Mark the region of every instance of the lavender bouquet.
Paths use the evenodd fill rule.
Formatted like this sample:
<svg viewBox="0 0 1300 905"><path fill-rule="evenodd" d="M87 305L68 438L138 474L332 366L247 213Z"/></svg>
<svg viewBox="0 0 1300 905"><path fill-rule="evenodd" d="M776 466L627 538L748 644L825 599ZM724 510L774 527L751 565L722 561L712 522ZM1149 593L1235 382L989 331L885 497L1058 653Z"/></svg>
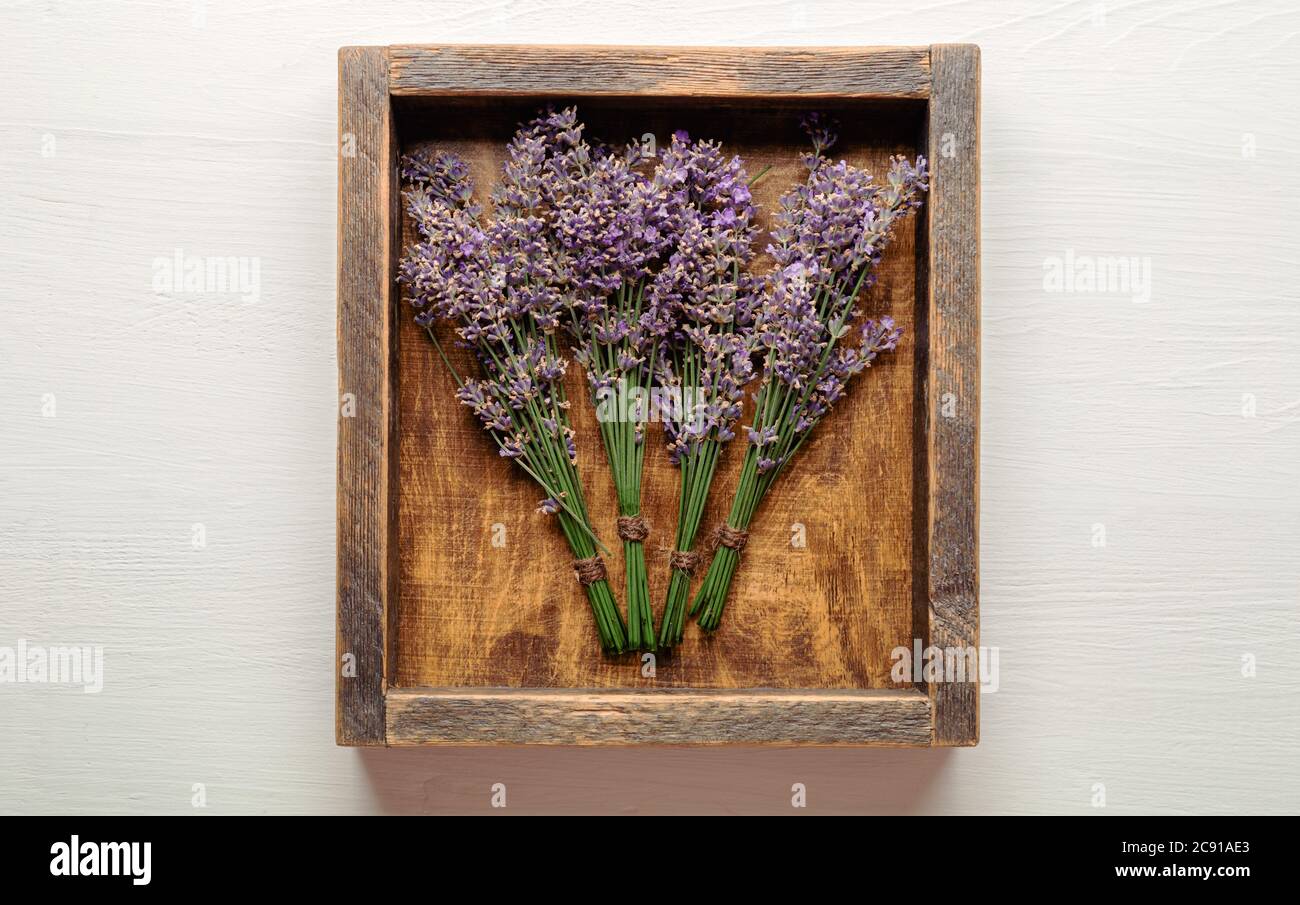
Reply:
<svg viewBox="0 0 1300 905"><path fill-rule="evenodd" d="M681 641L692 575L699 556L692 550L723 444L735 437L734 426L741 415L744 389L752 377L753 323L751 281L746 270L753 257L754 209L747 174L739 157L725 157L718 143L703 141L692 144L686 134L678 132L660 157L663 179L683 200L683 217L676 249L648 289L650 319L666 337L655 380L670 402L662 412L669 458L680 470L679 507L669 586L660 626L659 645L670 648Z"/></svg>
<svg viewBox="0 0 1300 905"><path fill-rule="evenodd" d="M639 171L640 151L635 146L622 153L590 145L581 135L583 129L571 108L546 118L555 145L552 160L558 190L552 199L552 227L563 252L569 283L570 324L577 359L586 373L618 499L618 535L623 542L626 580L628 646L633 649L654 649L655 638L644 552L649 529L641 513L641 488L644 458L644 423L648 415L652 375L664 328L647 311L646 287L652 273L675 242L682 220L681 196L675 189L674 176L661 163L650 176Z"/></svg>
<svg viewBox="0 0 1300 905"><path fill-rule="evenodd" d="M925 158L919 156L913 165L900 156L892 160L885 185L876 185L867 173L842 161L833 164L823 153L838 139L829 123L813 115L804 124L814 148L804 159L809 171L806 182L783 196L768 250L777 266L763 281L755 315L756 346L764 361L754 421L747 431L748 443L737 490L728 518L715 532L715 555L691 609L703 630L717 629L755 510L803 443L845 391L852 377L862 372L881 353L895 348L902 334L890 318L866 319L854 330L859 293L874 283L873 271L900 220L920 205L919 195L928 189ZM857 335L856 347L840 343L851 334Z"/></svg>
<svg viewBox="0 0 1300 905"><path fill-rule="evenodd" d="M409 187L405 200L421 239L406 251L398 275L438 351L458 383L458 399L472 409L505 458L511 459L547 493L538 511L555 515L575 557L574 568L591 604L602 648L610 653L626 650L627 636L597 548L604 549L593 531L576 469L577 453L562 381L567 364L557 349L556 333L564 310L564 251L557 246L549 224L549 199L556 176L547 152L556 138L550 124L540 121L521 128L509 146L500 184L494 193L494 221L486 222L474 194L467 164L452 155L414 155L401 160L401 174ZM438 318L456 323L460 343L474 350L482 376L463 379L450 364L431 327Z"/></svg>

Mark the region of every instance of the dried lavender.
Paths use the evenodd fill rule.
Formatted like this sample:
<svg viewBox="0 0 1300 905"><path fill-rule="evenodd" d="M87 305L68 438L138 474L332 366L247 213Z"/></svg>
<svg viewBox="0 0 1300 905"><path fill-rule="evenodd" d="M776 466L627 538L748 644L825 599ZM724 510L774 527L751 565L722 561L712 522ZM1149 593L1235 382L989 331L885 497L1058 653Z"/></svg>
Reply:
<svg viewBox="0 0 1300 905"><path fill-rule="evenodd" d="M667 189L679 197L683 221L675 250L648 290L650 320L667 338L654 379L669 401L662 414L669 458L680 470L679 508L669 587L661 620L659 645L670 648L681 641L696 554L692 549L723 444L735 436L734 427L741 414L744 388L752 377L753 323L751 281L746 269L753 257L752 242L757 232L748 176L739 157L725 157L716 142L691 142L686 133L677 133L662 154L660 171Z"/></svg>
<svg viewBox="0 0 1300 905"><path fill-rule="evenodd" d="M718 528L716 553L691 609L703 630L717 629L753 516L762 499L810 434L845 391L851 378L865 370L880 353L894 349L903 333L890 318L866 319L854 330L859 293L874 283L873 271L899 222L920 205L919 195L928 189L926 159L919 157L914 165L901 157L892 159L885 184L877 186L866 172L842 161L833 163L821 153L833 145L837 137L827 121L813 115L804 122L814 150L804 158L810 172L805 183L783 196L768 250L778 266L763 282L755 316L756 345L764 360L754 422L747 430L748 443L736 494L726 523ZM841 339L856 334L857 346L841 345Z"/></svg>
<svg viewBox="0 0 1300 905"><path fill-rule="evenodd" d="M566 362L557 349L556 333L564 308L562 262L547 220L548 197L556 177L547 153L555 137L543 122L522 127L508 147L502 181L493 194L495 220L486 223L476 202L467 164L452 154L414 155L401 160L401 174L409 187L405 201L421 236L400 262L399 276L418 312L415 319L425 328L458 383L457 399L472 409L505 458L511 459L537 482L547 494L538 511L555 516L576 558L575 571L587 591L603 650L621 653L627 646L626 632L597 551L600 544L591 526L576 468L577 451L563 386ZM431 329L439 318L456 323L459 342L474 351L482 376L463 380L451 365Z"/></svg>
<svg viewBox="0 0 1300 905"><path fill-rule="evenodd" d="M575 359L584 367L617 494L627 582L628 642L631 649L654 649L655 637L643 547L649 529L641 515L641 488L644 458L644 423L649 414L651 382L663 329L646 308L646 282L673 245L681 226L681 205L662 162L650 176L641 172L639 149L633 147L622 153L591 146L582 136L582 126L571 108L548 117L555 147L554 164L557 191L552 198L552 227L563 252Z"/></svg>

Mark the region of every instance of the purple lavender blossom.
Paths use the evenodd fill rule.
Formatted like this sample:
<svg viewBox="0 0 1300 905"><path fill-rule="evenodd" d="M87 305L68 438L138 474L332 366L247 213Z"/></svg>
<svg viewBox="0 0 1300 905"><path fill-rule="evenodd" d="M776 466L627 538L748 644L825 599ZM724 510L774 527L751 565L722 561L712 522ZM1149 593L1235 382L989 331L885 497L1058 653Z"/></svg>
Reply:
<svg viewBox="0 0 1300 905"><path fill-rule="evenodd" d="M551 433L573 458L577 454L560 423L567 405L560 386L566 366L554 339L563 307L555 252L544 217L549 172L537 126L522 129L508 147L502 180L494 196L494 221L486 224L476 203L468 166L455 155L418 153L401 158L399 170L410 186L404 198L422 240L409 247L399 266L399 277L418 312L415 320L428 329L440 318L454 323L460 343L476 352L483 377L464 381L457 394L495 439L502 455L539 467L538 434Z"/></svg>
<svg viewBox="0 0 1300 905"><path fill-rule="evenodd" d="M660 392L672 401L662 413L669 457L681 474L678 526L674 546L679 562L689 560L722 446L736 436L735 425L741 416L744 389L753 376L755 282L747 272L754 255L755 213L749 178L739 157L725 155L717 142L691 140L685 132L677 132L660 156L654 179L671 198L678 225L676 246L646 289L647 307L641 323L659 344L654 377ZM677 565L673 569L663 613L659 643L668 648L681 642L690 582L689 573Z"/></svg>
<svg viewBox="0 0 1300 905"><path fill-rule="evenodd" d="M513 460L547 492L537 511L555 516L578 562L593 562L601 545L592 528L575 466L578 453L563 384L567 361L559 354L556 334L567 311L566 297L574 276L573 250L560 240L554 228L556 202L568 193L568 167L580 167L581 128L571 113L549 113L522 127L508 145L500 182L493 193L492 220L488 223L475 200L469 165L452 154L418 152L402 158L398 168L408 187L404 200L420 236L399 262L399 280L417 311L416 318L443 353L433 326L440 320L453 323L459 344L471 350L479 362L480 376L464 380L455 372L458 400L470 408L497 445L501 456ZM583 580L604 650L621 653L627 646L627 633L606 580Z"/></svg>
<svg viewBox="0 0 1300 905"><path fill-rule="evenodd" d="M618 151L589 143L573 109L547 113L536 122L518 169L540 188L548 230L555 243L556 274L563 284L563 317L574 337L574 357L585 370L593 395L629 384L640 386L647 382L652 360L662 338L664 328L649 313L645 297L646 282L674 246L682 226L682 200L675 188L675 175L661 166L652 174L643 173L638 148Z"/></svg>
<svg viewBox="0 0 1300 905"><path fill-rule="evenodd" d="M454 207L473 209L473 188L467 163L456 155L445 153L419 153L402 157L399 163L399 175L407 182L420 188L432 198Z"/></svg>
<svg viewBox="0 0 1300 905"><path fill-rule="evenodd" d="M666 354L661 355L656 375L658 385L681 404L666 414L664 423L670 458L674 465L706 439L725 442L734 437L734 423L740 417L745 385L752 379L753 282L747 271L753 255L755 209L746 171L739 156L727 157L715 141L692 142L685 132L677 132L661 155L657 176L675 196L682 212L677 246L648 289L648 310L643 320L655 334L665 338Z"/></svg>
<svg viewBox="0 0 1300 905"><path fill-rule="evenodd" d="M895 348L902 334L890 319L866 320L857 329L858 346L840 343L854 332L858 296L874 279L873 271L899 220L920 205L919 194L927 189L926 161L919 156L914 166L901 157L892 159L885 185L878 185L862 170L842 161L833 164L823 153L837 142L834 124L818 115L803 121L814 149L802 159L809 169L807 180L781 198L768 250L778 266L762 279L755 321L756 344L764 359L762 383L756 396L755 423L746 429L749 440L736 494L726 524L733 531L747 531L760 502L814 428L844 394L851 378L866 369L880 352ZM691 608L705 631L717 629L740 557L738 549L720 546Z"/></svg>
<svg viewBox="0 0 1300 905"><path fill-rule="evenodd" d="M815 149L804 160L810 170L806 182L782 196L768 250L779 267L764 279L756 320L757 343L765 358L762 393L782 400L774 410L784 413L776 424L760 424L750 429L751 445L761 452L757 465L759 474L774 473L784 465L805 436L842 397L851 378L869 366L879 353L895 348L902 334L891 319L865 320L857 330L857 347L838 344L853 331L859 293L874 283L873 271L899 222L921 204L919 195L928 189L926 160L920 156L914 165L902 157L892 158L884 185L875 183L866 172L843 161L832 162L821 153L837 141L833 123L814 115L803 122ZM783 438L774 446L767 439L774 428Z"/></svg>

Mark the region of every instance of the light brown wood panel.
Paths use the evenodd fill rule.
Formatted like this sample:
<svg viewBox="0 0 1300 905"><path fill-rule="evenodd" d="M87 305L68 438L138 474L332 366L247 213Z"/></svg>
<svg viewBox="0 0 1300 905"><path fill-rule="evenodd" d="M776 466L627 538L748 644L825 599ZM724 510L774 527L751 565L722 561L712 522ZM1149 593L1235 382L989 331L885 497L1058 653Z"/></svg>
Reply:
<svg viewBox="0 0 1300 905"><path fill-rule="evenodd" d="M563 745L653 744L666 745L696 744L866 745L926 746L932 741L931 701L919 689L883 690L689 690L642 692L636 690L403 688L388 694L388 740L391 745L450 745L508 743Z"/></svg>
<svg viewBox="0 0 1300 905"><path fill-rule="evenodd" d="M616 95L739 97L926 98L930 92L929 51L927 47L776 47L765 48L548 46L508 45L400 45L390 47L392 93L396 95L479 95L512 97L522 94L591 96Z"/></svg>
<svg viewBox="0 0 1300 905"><path fill-rule="evenodd" d="M706 638L689 622L685 643L669 655L659 654L654 678L643 677L638 658L601 656L586 599L573 577L569 552L554 524L533 510L543 493L521 472L500 458L468 412L454 401L452 379L407 309L399 314L398 544L400 567L392 624L398 638L390 685L585 688L890 688L891 651L914 638L912 586L915 318L919 266L916 217L902 229L881 264L879 285L864 295L865 312L892 315L906 330L903 342L861 378L767 499L757 518L720 630ZM655 134L663 142L676 127L723 140L727 150L744 155L752 174L772 165L754 190L766 224L781 193L802 179L800 106L771 101L702 102L586 98L578 108L591 133L615 141ZM469 158L483 198L495 180L506 142L518 121L532 115L537 100L398 99L403 147L432 145ZM841 102L828 106L845 124L836 154L881 174L891 153L917 154L923 134L924 104ZM614 534L614 495L582 377L575 364L569 376L581 459L580 468L595 525L610 548L611 584L621 598L622 564ZM656 620L661 610L677 502L677 473L662 453L658 427L650 427L643 506L653 529L646 551ZM702 535L726 514L743 447L734 442L720 465ZM474 371L465 353L455 353L457 369ZM505 546L493 546L494 524L504 529ZM802 524L807 547L791 545Z"/></svg>
<svg viewBox="0 0 1300 905"><path fill-rule="evenodd" d="M339 155L338 345L340 410L338 437L338 510L336 662L336 738L340 744L373 744L384 740L384 683L390 667L387 642L391 603L396 591L397 559L391 527L396 511L394 372L391 359L395 295L392 277L396 243L395 187L396 135L387 88L388 56L383 47L353 47L340 50L339 134L357 153ZM351 402L344 414L343 399Z"/></svg>
<svg viewBox="0 0 1300 905"><path fill-rule="evenodd" d="M925 377L928 388L926 441L928 501L917 510L926 514L926 528L917 535L926 551L926 562L919 577L928 606L929 644L947 650L979 646L978 593L979 574L978 527L980 320L979 224L980 128L980 49L972 45L936 45L931 49L938 91L929 106L927 134L935 171L928 215L929 256L927 261L930 341ZM978 687L971 682L930 683L929 693L934 701L935 744L972 746L978 742Z"/></svg>

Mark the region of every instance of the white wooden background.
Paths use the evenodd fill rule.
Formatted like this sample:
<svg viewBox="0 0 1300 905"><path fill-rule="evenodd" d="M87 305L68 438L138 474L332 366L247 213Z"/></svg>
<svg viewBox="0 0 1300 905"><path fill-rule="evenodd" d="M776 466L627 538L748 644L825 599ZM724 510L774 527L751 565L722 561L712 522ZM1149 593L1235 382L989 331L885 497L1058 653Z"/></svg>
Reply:
<svg viewBox="0 0 1300 905"><path fill-rule="evenodd" d="M1079 813L1298 811L1300 532L1300 159L1300 15L1289 2L829 2L611 0L596 15L590 2L34 2L0 5L0 304L0 644L103 644L106 686L98 696L59 686L0 685L0 812L191 811L197 783L210 812L433 812L486 810L492 783L505 782L512 811L683 811L790 813L791 784L805 782L812 811ZM335 377L336 49L345 44L415 42L863 44L978 42L983 48L982 640L1000 649L1000 690L983 698L983 743L974 751L476 750L361 752L333 747ZM154 260L190 254L257 258L259 298L154 290ZM1045 262L1130 256L1151 266L1149 302L1125 292L1061 293L1044 288Z"/></svg>

